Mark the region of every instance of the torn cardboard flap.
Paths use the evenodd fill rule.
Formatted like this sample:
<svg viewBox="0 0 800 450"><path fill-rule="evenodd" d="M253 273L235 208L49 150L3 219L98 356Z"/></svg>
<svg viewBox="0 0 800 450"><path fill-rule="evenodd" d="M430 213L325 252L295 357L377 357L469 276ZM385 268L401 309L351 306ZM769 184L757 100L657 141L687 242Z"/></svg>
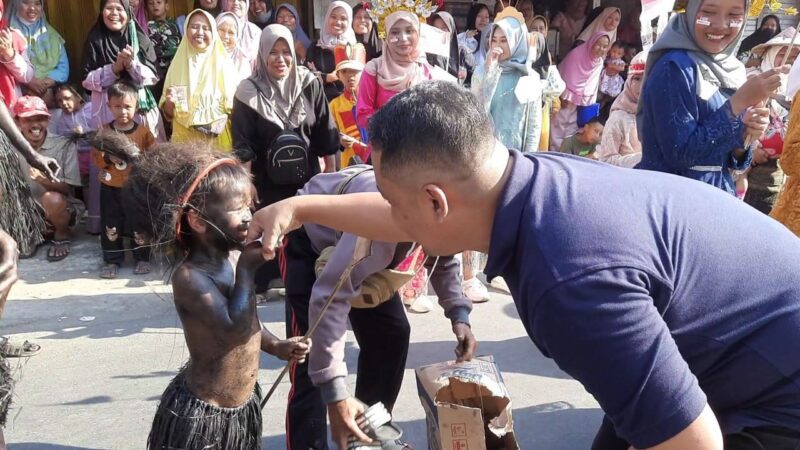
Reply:
<svg viewBox="0 0 800 450"><path fill-rule="evenodd" d="M419 368L416 372L420 398L426 413L428 428L429 448L445 450L515 450L519 448L514 436L510 396L492 356L485 356L463 363L445 362Z"/></svg>

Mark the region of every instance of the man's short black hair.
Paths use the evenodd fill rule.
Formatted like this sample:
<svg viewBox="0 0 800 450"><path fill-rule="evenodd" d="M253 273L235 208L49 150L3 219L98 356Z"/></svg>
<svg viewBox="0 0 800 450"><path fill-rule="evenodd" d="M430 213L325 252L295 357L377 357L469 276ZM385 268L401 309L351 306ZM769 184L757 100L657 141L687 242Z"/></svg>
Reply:
<svg viewBox="0 0 800 450"><path fill-rule="evenodd" d="M138 87L129 81L125 80L119 80L114 83L108 88L107 92L107 96L109 99L114 98L120 98L128 96L138 97Z"/></svg>
<svg viewBox="0 0 800 450"><path fill-rule="evenodd" d="M386 174L398 172L403 173L416 169L432 170L458 177L463 177L474 173L494 148L494 129L491 119L477 99L468 91L450 82L440 81L429 81L412 87L395 96L372 117L369 123L368 137L375 151L380 153L380 170Z"/></svg>

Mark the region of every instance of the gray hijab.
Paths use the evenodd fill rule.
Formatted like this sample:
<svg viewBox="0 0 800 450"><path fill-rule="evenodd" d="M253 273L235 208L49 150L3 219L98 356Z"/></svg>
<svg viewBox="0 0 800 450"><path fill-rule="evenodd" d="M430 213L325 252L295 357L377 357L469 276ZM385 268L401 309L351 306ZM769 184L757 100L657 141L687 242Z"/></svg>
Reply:
<svg viewBox="0 0 800 450"><path fill-rule="evenodd" d="M744 32L744 26L742 26L736 38L720 54L709 54L702 50L696 43L694 33L694 23L704 0L689 0L685 14L675 14L671 19L667 28L650 50L646 68L648 73L654 68L657 61L668 51L676 49L686 50L701 72L712 73L719 83L719 88L737 89L747 80L745 66L735 57L735 49ZM743 0L745 13L747 14L750 0ZM701 83L697 83L699 88Z"/></svg>
<svg viewBox="0 0 800 450"><path fill-rule="evenodd" d="M291 31L283 25L273 24L264 28L260 38L259 51L255 69L253 75L241 83L236 93L236 98L247 105L268 121L279 125L285 129L296 129L302 124L306 117L306 108L303 89L315 79L307 68L298 64L294 48L294 42ZM292 54L292 65L288 76L282 80L278 80L271 78L267 69L267 59L274 46L279 39L285 40Z"/></svg>

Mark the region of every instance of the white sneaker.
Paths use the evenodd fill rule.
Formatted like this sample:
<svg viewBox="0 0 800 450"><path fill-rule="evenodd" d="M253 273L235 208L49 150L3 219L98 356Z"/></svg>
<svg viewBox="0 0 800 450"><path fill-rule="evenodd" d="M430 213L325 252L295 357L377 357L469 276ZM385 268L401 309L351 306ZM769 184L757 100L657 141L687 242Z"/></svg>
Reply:
<svg viewBox="0 0 800 450"><path fill-rule="evenodd" d="M421 295L417 297L409 299L404 299L404 303L410 312L421 314L428 313L434 309L434 303L428 295Z"/></svg>
<svg viewBox="0 0 800 450"><path fill-rule="evenodd" d="M495 288L506 292L510 293L510 290L507 284L503 278L499 276L497 276L491 280L490 285Z"/></svg>
<svg viewBox="0 0 800 450"><path fill-rule="evenodd" d="M474 303L484 303L490 300L489 292L485 285L476 277L471 278L462 282L462 291L464 295Z"/></svg>

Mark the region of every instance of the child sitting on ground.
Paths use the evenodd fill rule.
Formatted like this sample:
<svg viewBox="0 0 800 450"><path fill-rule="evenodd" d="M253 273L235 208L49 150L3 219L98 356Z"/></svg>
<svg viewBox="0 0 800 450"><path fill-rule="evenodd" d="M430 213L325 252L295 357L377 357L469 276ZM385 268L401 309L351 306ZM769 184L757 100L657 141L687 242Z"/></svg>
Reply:
<svg viewBox="0 0 800 450"><path fill-rule="evenodd" d="M132 251L136 264L133 274L142 275L151 272L149 248L141 235L128 226L130 216L122 206L121 195L121 188L125 183L131 170L131 161L105 151L102 142L92 150L92 158L99 170L100 189L101 243L105 265L101 271L100 278L113 279L117 277L118 269L125 257L123 236L133 237L134 244ZM108 106L114 116L114 121L104 126L104 130L111 130L122 134L142 152L149 150L155 143L155 138L147 127L136 123L133 119L137 109L138 89L127 81L118 81L108 88Z"/></svg>
<svg viewBox="0 0 800 450"><path fill-rule="evenodd" d="M304 361L312 343L301 339L280 340L263 328L257 314L254 292L254 273L263 262L260 246L242 247L251 218L251 181L249 172L234 159L225 157L204 144L195 142L190 144L163 144L138 158L124 190L123 198L126 210L130 211L134 227L147 231L148 239L155 244L168 246L171 253L182 261L175 269L172 276L174 302L184 330L191 359L165 390L154 419L147 446L152 450L206 448L247 450L260 448L262 431L261 390L257 384L260 350L286 360Z"/></svg>
<svg viewBox="0 0 800 450"><path fill-rule="evenodd" d="M344 168L353 165L367 163L368 152L355 119L354 110L357 98L357 92L361 77L366 62L366 51L362 43L354 46L348 44L335 47L334 52L336 67L335 73L345 86L344 92L329 103L329 108L334 118L341 137L340 142L342 148L340 168Z"/></svg>
<svg viewBox="0 0 800 450"><path fill-rule="evenodd" d="M597 145L601 142L603 129L604 127L599 117L594 117L587 122L576 134L567 138L563 142L559 152L593 159L597 159L595 153Z"/></svg>

